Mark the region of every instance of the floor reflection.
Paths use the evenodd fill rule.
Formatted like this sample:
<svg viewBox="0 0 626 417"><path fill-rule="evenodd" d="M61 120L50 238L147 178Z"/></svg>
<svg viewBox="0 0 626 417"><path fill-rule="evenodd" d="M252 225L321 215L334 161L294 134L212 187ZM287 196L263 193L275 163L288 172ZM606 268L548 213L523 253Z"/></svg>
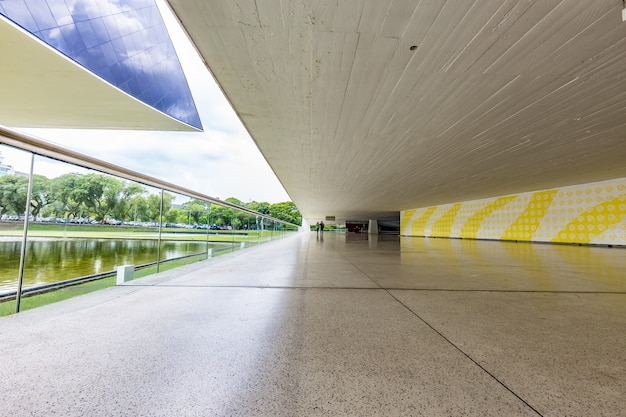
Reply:
<svg viewBox="0 0 626 417"><path fill-rule="evenodd" d="M609 285L603 290L626 290L626 258L624 248L618 248L532 243L474 240L410 237L400 237L400 247L403 265L413 265L423 270L436 270L440 274L446 271L462 276L479 275L484 277L497 276L501 279L518 280L529 280L535 290L543 290L568 291L568 285L580 281L603 283ZM577 285L576 290L582 290Z"/></svg>

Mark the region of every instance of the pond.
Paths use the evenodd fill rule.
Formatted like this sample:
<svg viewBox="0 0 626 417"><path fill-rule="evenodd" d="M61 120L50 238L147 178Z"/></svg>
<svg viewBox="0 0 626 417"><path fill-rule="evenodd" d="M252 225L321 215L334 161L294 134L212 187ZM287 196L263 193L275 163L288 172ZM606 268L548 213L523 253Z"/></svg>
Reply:
<svg viewBox="0 0 626 417"><path fill-rule="evenodd" d="M23 287L25 288L115 270L118 266L130 264L137 265L152 263L157 261L158 245L156 240L108 239L83 239L67 238L61 239L29 238L27 243ZM0 293L17 289L21 244L21 240L13 239L0 240ZM161 246L161 260L172 259L194 254L206 253L209 248L216 250L232 247L230 243L171 241L162 241Z"/></svg>

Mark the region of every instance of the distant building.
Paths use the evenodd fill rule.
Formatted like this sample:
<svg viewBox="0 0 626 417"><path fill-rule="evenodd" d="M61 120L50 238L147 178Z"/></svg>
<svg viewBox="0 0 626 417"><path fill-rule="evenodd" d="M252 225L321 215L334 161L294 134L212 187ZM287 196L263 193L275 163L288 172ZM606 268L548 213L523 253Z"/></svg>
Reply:
<svg viewBox="0 0 626 417"><path fill-rule="evenodd" d="M1 151L0 152L0 176L7 175L15 175L15 171L12 166L8 165L4 165L3 162L4 158Z"/></svg>

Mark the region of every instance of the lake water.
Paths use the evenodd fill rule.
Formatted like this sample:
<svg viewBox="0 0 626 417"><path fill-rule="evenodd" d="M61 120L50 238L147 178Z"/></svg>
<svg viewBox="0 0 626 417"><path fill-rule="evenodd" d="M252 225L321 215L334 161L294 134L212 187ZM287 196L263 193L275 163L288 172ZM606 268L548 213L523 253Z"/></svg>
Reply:
<svg viewBox="0 0 626 417"><path fill-rule="evenodd" d="M141 265L157 261L158 247L157 240L74 239L69 238L61 239L29 238L27 243L23 287L25 288L115 270L118 266L130 264ZM0 293L17 289L21 244L21 240L9 239L0 242ZM231 248L230 244L198 242L164 241L161 244L161 260L171 259L193 254L206 253L208 248Z"/></svg>

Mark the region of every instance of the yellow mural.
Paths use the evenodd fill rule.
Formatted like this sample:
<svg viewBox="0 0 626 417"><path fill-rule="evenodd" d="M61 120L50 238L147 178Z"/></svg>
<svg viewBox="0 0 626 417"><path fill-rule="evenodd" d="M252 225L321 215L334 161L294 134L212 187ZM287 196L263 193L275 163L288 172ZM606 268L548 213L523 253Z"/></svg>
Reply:
<svg viewBox="0 0 626 417"><path fill-rule="evenodd" d="M558 190L547 191L534 193L526 208L513 223L509 225L502 235L500 240L518 240L529 241L533 240L534 235L538 228L545 214L553 200Z"/></svg>
<svg viewBox="0 0 626 417"><path fill-rule="evenodd" d="M404 231L414 215L416 211L415 209L411 210L407 210L402 212L401 221L401 231Z"/></svg>
<svg viewBox="0 0 626 417"><path fill-rule="evenodd" d="M451 233L452 227L454 223L455 218L458 212L462 205L459 203L453 205L450 209L433 224L431 231L431 236L438 237L449 237Z"/></svg>
<svg viewBox="0 0 626 417"><path fill-rule="evenodd" d="M418 236L474 238L547 242L592 244L626 245L626 178L540 191L444 205L406 210L401 213L401 233L406 236Z"/></svg>
<svg viewBox="0 0 626 417"><path fill-rule="evenodd" d="M562 230L558 234L552 241L555 242L568 242L575 241L581 243L591 243L595 238L611 228L622 223L620 228L622 232L626 233L626 225L621 219L626 211L626 204L624 195L600 204L586 210L574 219ZM616 228L612 229L616 232L612 234L615 238L619 232ZM620 204L621 210L622 215L620 217Z"/></svg>
<svg viewBox="0 0 626 417"><path fill-rule="evenodd" d="M422 216L415 220L411 226L412 234L413 236L417 236L424 235L425 227L427 222L438 207L434 206L436 207L431 207L427 209Z"/></svg>
<svg viewBox="0 0 626 417"><path fill-rule="evenodd" d="M461 238L476 238L481 225L487 216L491 215L495 211L501 208L516 198L516 196L499 197L492 203L489 204L485 207L473 214L462 227L460 235Z"/></svg>

